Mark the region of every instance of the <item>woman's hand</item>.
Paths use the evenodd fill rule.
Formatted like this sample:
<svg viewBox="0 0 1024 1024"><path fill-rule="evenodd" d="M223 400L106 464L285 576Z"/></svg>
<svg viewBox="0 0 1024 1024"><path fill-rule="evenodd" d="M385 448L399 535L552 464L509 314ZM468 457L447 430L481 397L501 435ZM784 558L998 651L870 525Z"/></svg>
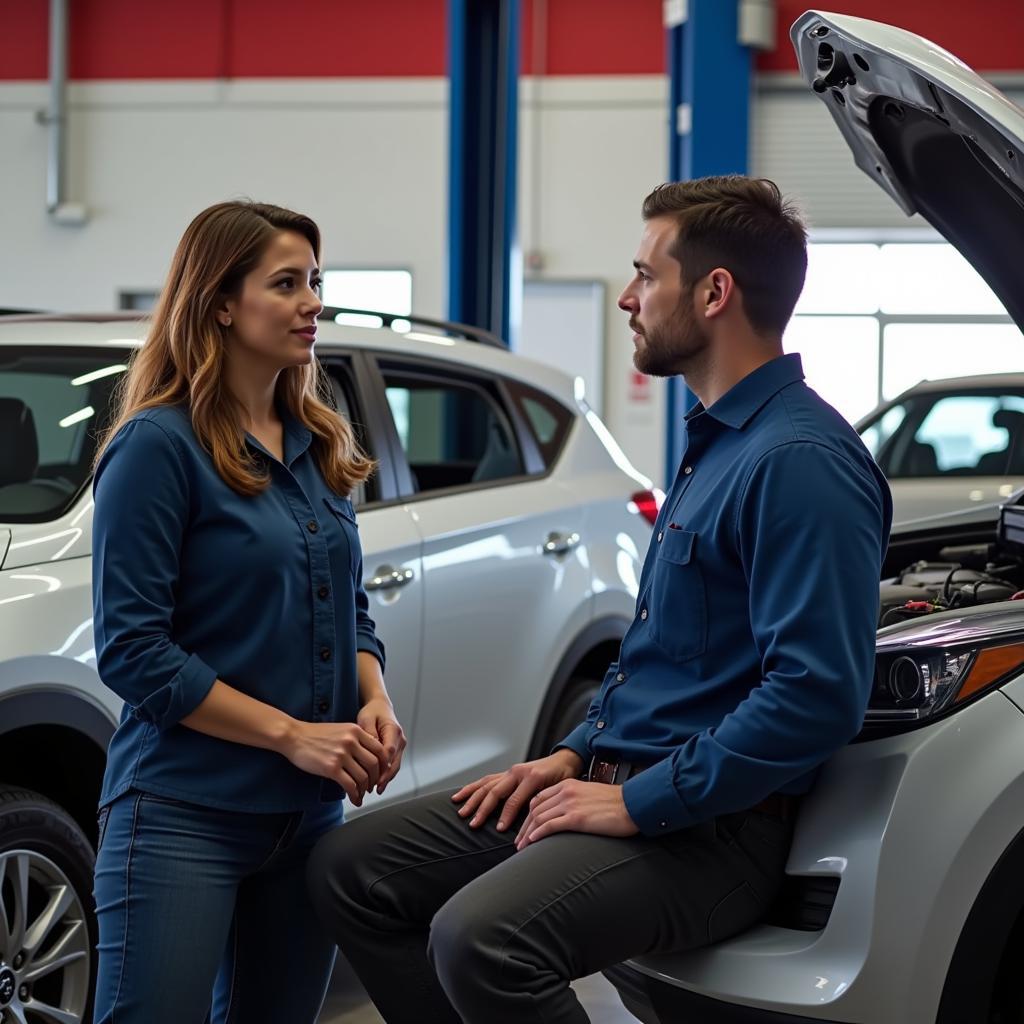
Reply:
<svg viewBox="0 0 1024 1024"><path fill-rule="evenodd" d="M316 723L294 720L287 737L281 747L281 753L300 769L309 773L333 780L341 786L354 806L359 807L365 794L376 785L390 768L384 745L371 733L358 724L348 723Z"/></svg>
<svg viewBox="0 0 1024 1024"><path fill-rule="evenodd" d="M383 748L386 761L386 765L376 783L376 793L381 794L400 769L403 753L407 744L404 732L395 715L393 706L387 697L376 697L364 703L357 716L357 723L366 732L378 739Z"/></svg>

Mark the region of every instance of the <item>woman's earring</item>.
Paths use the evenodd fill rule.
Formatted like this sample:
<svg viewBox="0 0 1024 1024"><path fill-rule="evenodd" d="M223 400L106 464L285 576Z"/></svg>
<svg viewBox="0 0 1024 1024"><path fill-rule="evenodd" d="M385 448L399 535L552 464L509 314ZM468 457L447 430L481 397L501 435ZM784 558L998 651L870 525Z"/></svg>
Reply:
<svg viewBox="0 0 1024 1024"><path fill-rule="evenodd" d="M224 326L230 326L232 321L230 317L227 317L224 321Z"/></svg>

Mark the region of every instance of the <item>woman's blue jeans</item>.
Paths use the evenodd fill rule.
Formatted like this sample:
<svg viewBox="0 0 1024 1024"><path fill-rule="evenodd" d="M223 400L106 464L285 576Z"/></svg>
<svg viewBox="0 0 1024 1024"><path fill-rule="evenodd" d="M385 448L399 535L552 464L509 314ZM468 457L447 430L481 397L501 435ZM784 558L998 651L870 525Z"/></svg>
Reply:
<svg viewBox="0 0 1024 1024"><path fill-rule="evenodd" d="M94 1024L282 1024L314 1024L324 997L337 950L313 911L303 878L309 852L318 839L341 821L341 803L330 803L305 813L259 814L218 810L129 790L101 812L95 890L99 927L99 962Z"/></svg>

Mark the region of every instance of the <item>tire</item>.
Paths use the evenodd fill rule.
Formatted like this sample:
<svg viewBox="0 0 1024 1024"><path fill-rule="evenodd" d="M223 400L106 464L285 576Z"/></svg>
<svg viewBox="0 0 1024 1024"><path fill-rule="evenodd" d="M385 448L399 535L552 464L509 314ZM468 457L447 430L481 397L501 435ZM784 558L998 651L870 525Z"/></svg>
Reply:
<svg viewBox="0 0 1024 1024"><path fill-rule="evenodd" d="M541 756L545 756L555 744L562 740L577 726L585 721L590 705L600 688L601 682L597 680L575 677L570 679L557 705Z"/></svg>
<svg viewBox="0 0 1024 1024"><path fill-rule="evenodd" d="M28 1020L51 1019L45 1012L32 1014L33 1005L55 1007L79 1021L91 1022L96 970L97 930L92 891L95 856L89 841L74 820L58 804L32 791L0 785L0 1006L4 1022L22 1020L26 1010ZM30 952L24 948L24 935L52 903L64 904L43 932L43 937ZM59 965L40 975L39 969L53 963Z"/></svg>

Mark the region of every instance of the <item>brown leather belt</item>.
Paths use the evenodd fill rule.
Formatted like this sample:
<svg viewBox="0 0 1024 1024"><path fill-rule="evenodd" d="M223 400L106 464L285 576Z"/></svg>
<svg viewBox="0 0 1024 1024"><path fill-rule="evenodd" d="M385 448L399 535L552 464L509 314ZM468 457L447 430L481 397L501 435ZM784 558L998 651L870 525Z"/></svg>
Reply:
<svg viewBox="0 0 1024 1024"><path fill-rule="evenodd" d="M651 767L652 763L641 764L623 761L603 761L593 757L590 762L585 777L587 781L620 785L628 779ZM771 794L758 803L748 809L753 812L761 813L784 822L794 820L799 802L798 797L776 792Z"/></svg>

